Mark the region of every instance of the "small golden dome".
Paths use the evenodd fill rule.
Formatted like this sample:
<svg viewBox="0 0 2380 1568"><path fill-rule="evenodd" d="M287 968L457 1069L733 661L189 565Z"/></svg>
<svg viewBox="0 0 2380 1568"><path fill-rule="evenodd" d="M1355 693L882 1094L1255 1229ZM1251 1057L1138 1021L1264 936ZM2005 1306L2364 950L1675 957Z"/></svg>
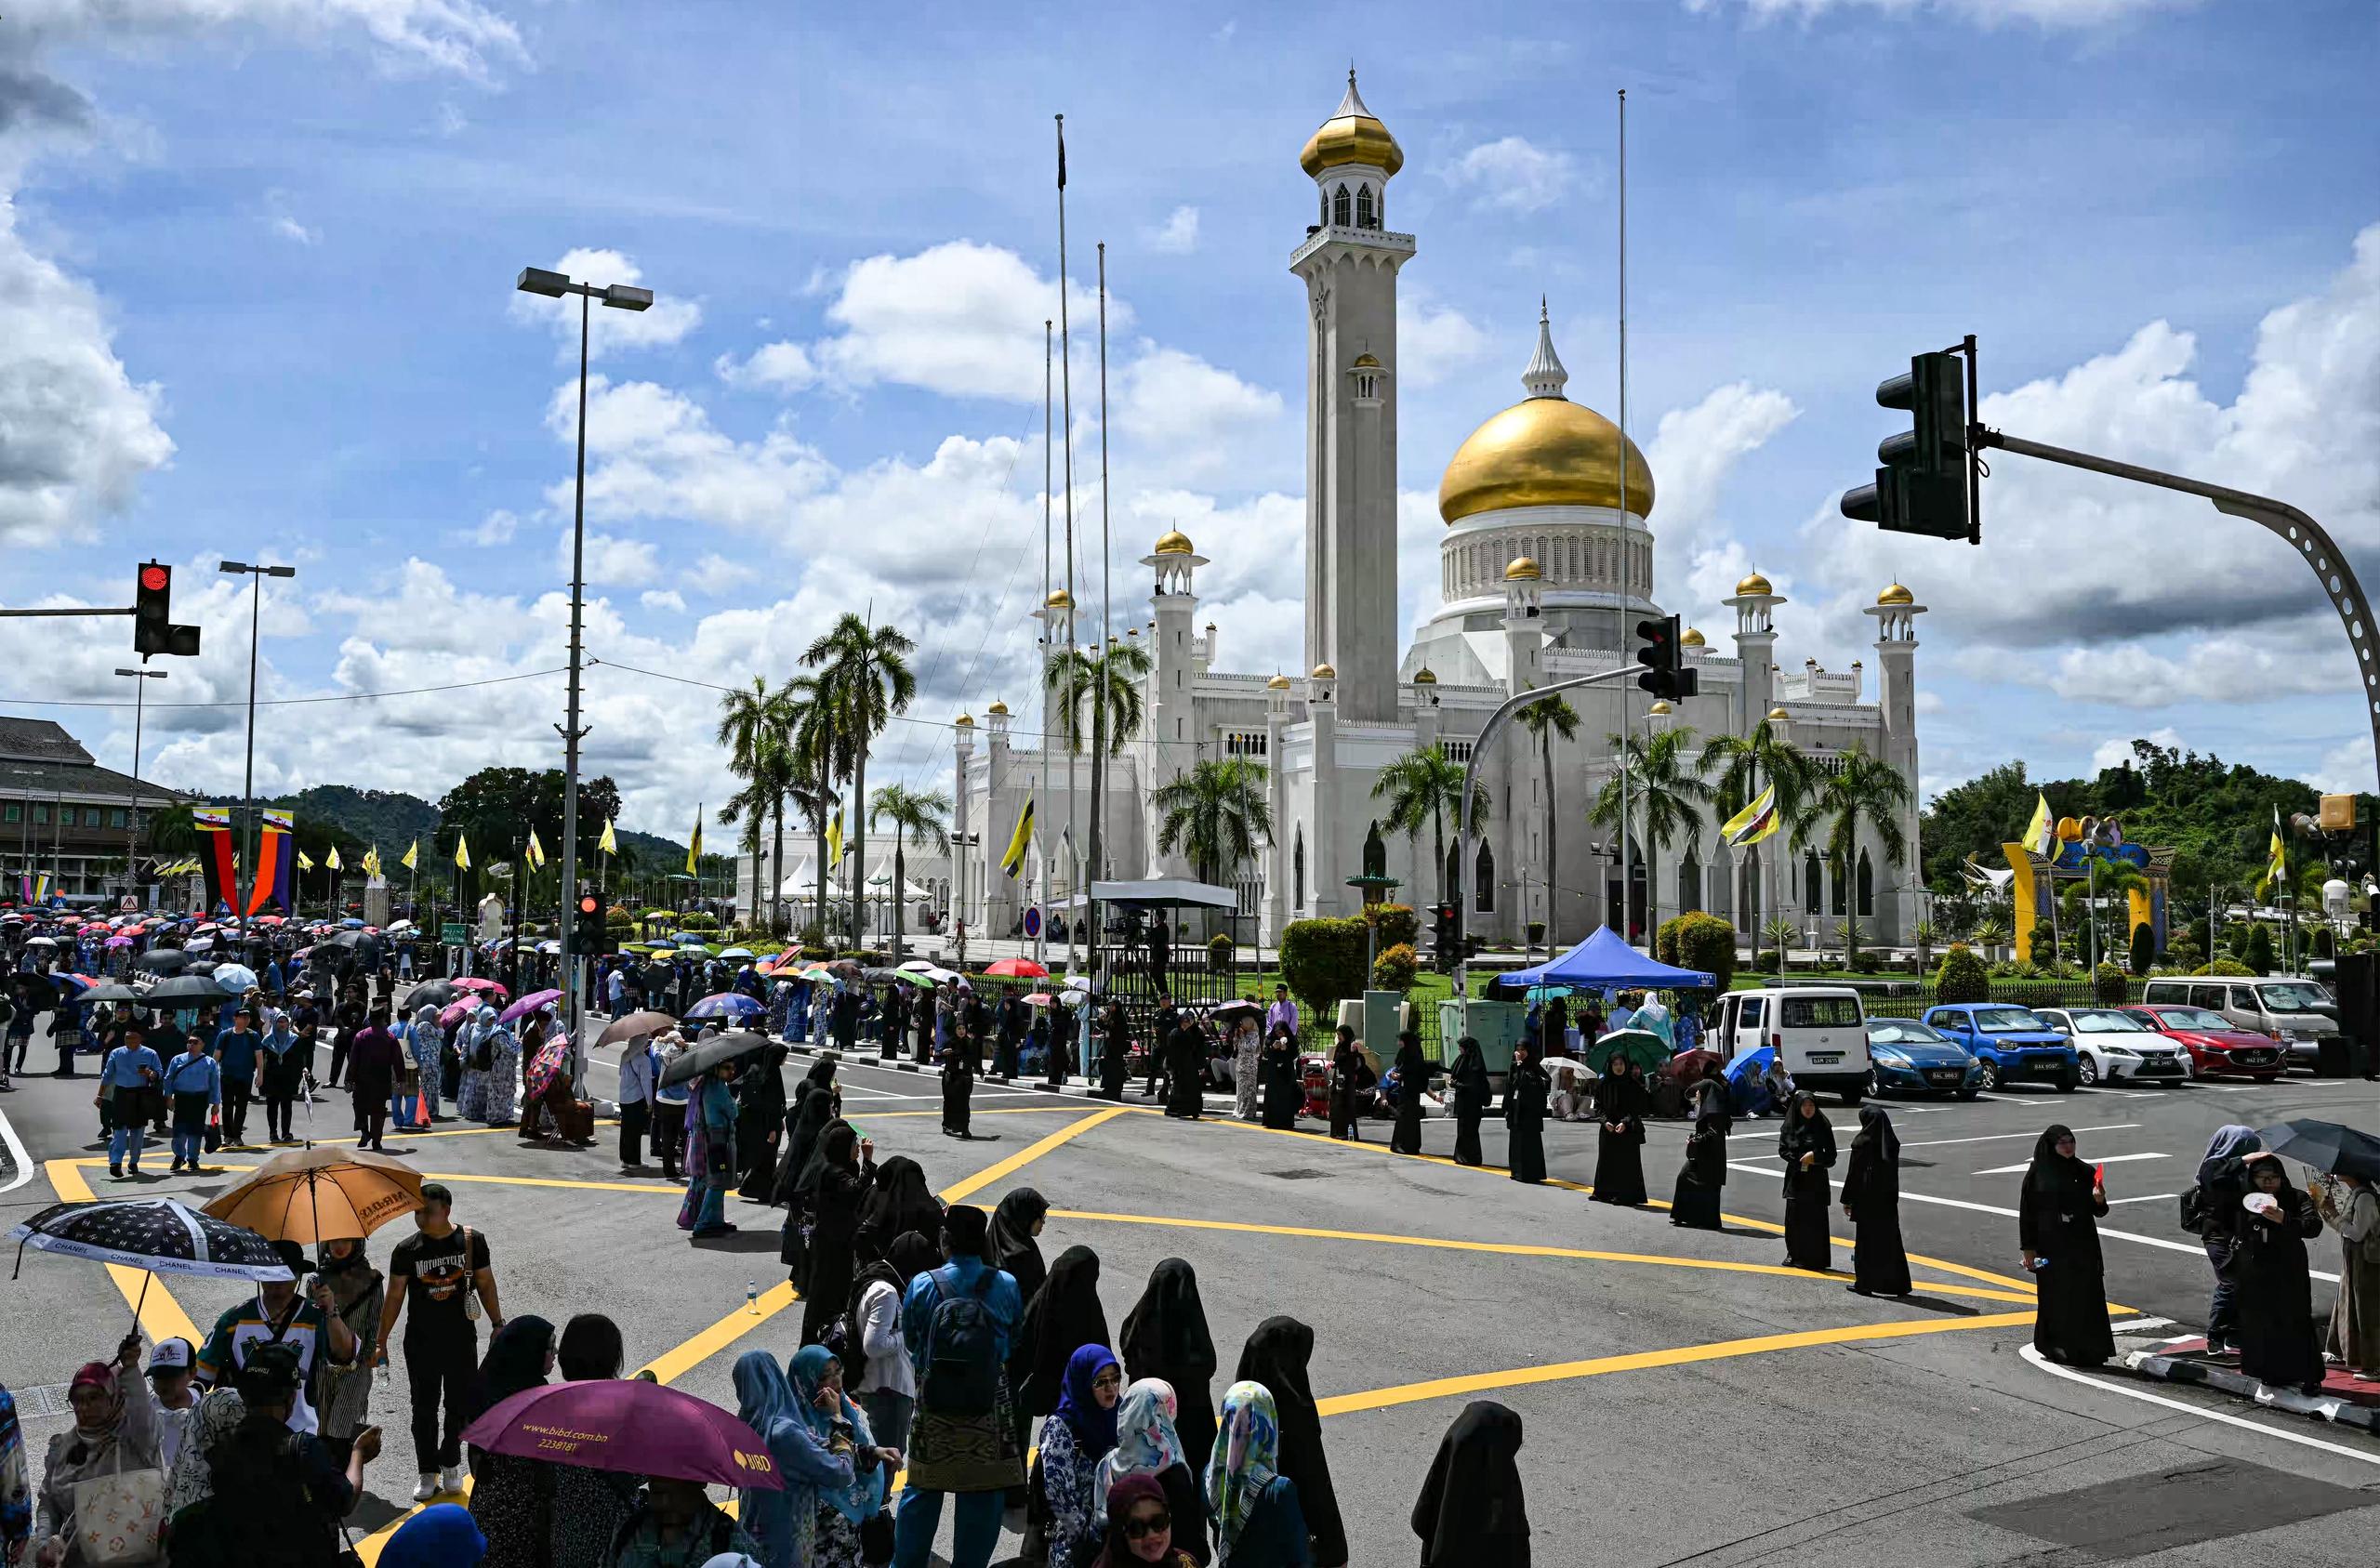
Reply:
<svg viewBox="0 0 2380 1568"><path fill-rule="evenodd" d="M1413 679L1413 684L1437 684L1438 679L1434 671L1425 666L1417 672Z"/></svg>
<svg viewBox="0 0 2380 1568"><path fill-rule="evenodd" d="M1129 638L1137 638L1139 634L1139 628L1128 628L1125 635Z"/></svg>
<svg viewBox="0 0 2380 1568"><path fill-rule="evenodd" d="M1073 602L1070 596L1064 588L1059 588L1051 593L1045 602L1047 608L1073 608Z"/></svg>
<svg viewBox="0 0 2380 1568"><path fill-rule="evenodd" d="M1657 700L1648 710L1648 715L1658 717L1670 715L1673 711L1671 705L1666 700Z"/></svg>
<svg viewBox="0 0 2380 1568"><path fill-rule="evenodd" d="M1292 683L1285 674L1277 674L1267 682L1268 689L1284 691L1290 690Z"/></svg>
<svg viewBox="0 0 2380 1568"><path fill-rule="evenodd" d="M1790 716L1784 708L1778 706L1771 709L1766 717L1770 721L1789 721Z"/></svg>
<svg viewBox="0 0 2380 1568"><path fill-rule="evenodd" d="M971 715L963 713L955 719L955 727L962 730L971 729L975 726L975 721Z"/></svg>
<svg viewBox="0 0 2380 1568"><path fill-rule="evenodd" d="M1011 711L1004 702L996 700L989 707L988 712L995 716L1007 716Z"/></svg>
<svg viewBox="0 0 2380 1568"><path fill-rule="evenodd" d="M1914 602L1911 589L1896 583L1887 586L1878 597L1876 602L1880 605L1909 605Z"/></svg>
<svg viewBox="0 0 2380 1568"><path fill-rule="evenodd" d="M1360 99L1351 69L1346 92L1340 106L1308 140L1300 155L1301 167L1311 177L1318 178L1326 169L1349 165L1363 165L1381 168L1388 177L1401 170L1404 156L1394 138Z"/></svg>
<svg viewBox="0 0 2380 1568"><path fill-rule="evenodd" d="M1587 406L1558 397L1530 397L1487 420L1466 439L1444 471L1438 499L1442 520L1449 524L1477 513L1510 507L1568 505L1618 508L1620 505L1620 432L1611 421ZM1632 440L1626 442L1626 510L1640 518L1648 518L1655 500L1653 478L1640 450Z"/></svg>
<svg viewBox="0 0 2380 1568"><path fill-rule="evenodd" d="M1317 680L1329 680L1337 679L1335 669L1326 663L1316 665L1311 673L1311 679Z"/></svg>
<svg viewBox="0 0 2380 1568"><path fill-rule="evenodd" d="M1681 641L1684 646L1694 647L1707 646L1706 638L1698 628L1688 627L1682 636Z"/></svg>
<svg viewBox="0 0 2380 1568"><path fill-rule="evenodd" d="M1375 369L1382 368L1381 362L1368 351L1360 354L1353 362L1353 369Z"/></svg>
<svg viewBox="0 0 2380 1568"><path fill-rule="evenodd" d="M1774 593L1769 580L1755 571L1739 581L1736 588L1736 597L1769 596Z"/></svg>
<svg viewBox="0 0 2380 1568"><path fill-rule="evenodd" d="M1523 556L1515 559L1508 564L1504 575L1507 582L1542 579L1542 570L1533 558Z"/></svg>
<svg viewBox="0 0 2380 1568"><path fill-rule="evenodd" d="M1178 531L1170 531L1157 540L1153 554L1177 554L1187 555L1195 553L1191 540L1183 534Z"/></svg>

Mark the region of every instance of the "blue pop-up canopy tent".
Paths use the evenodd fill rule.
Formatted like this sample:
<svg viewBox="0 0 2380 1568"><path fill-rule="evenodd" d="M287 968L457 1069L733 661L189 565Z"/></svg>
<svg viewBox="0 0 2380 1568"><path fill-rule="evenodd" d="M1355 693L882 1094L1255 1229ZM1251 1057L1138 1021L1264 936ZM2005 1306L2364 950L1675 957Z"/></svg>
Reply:
<svg viewBox="0 0 2380 1568"><path fill-rule="evenodd" d="M1672 967L1633 950L1611 927L1601 927L1575 948L1544 965L1498 976L1500 986L1568 985L1585 988L1632 987L1648 989L1713 987L1716 982L1711 973Z"/></svg>

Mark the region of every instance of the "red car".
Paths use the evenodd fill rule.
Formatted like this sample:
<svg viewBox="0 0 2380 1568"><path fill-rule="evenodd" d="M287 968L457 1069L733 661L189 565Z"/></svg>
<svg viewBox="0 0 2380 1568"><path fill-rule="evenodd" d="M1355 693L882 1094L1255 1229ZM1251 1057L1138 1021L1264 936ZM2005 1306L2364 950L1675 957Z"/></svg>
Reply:
<svg viewBox="0 0 2380 1568"><path fill-rule="evenodd" d="M2192 1006L2162 1005L2128 1007L2122 1010L2147 1026L2178 1041L2188 1053L2195 1075L2245 1075L2263 1085L2274 1082L2288 1067L2283 1048L2268 1036L2239 1028L2217 1012Z"/></svg>

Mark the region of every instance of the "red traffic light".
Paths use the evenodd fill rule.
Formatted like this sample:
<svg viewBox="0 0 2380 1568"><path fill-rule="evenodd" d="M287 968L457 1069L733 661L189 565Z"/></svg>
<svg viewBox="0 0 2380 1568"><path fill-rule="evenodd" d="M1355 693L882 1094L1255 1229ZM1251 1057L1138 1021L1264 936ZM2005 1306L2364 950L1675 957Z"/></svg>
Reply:
<svg viewBox="0 0 2380 1568"><path fill-rule="evenodd" d="M153 563L143 567L139 573L140 586L152 592L165 591L169 586L170 573L166 568Z"/></svg>
<svg viewBox="0 0 2380 1568"><path fill-rule="evenodd" d="M582 896L577 906L580 914L590 916L598 913L602 907L600 899L591 894Z"/></svg>

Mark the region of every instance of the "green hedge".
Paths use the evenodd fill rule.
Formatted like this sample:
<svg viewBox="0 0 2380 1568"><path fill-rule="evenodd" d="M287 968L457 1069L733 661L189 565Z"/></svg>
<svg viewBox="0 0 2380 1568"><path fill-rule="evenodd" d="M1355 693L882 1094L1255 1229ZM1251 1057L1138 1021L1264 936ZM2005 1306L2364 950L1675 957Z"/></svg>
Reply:
<svg viewBox="0 0 2380 1568"><path fill-rule="evenodd" d="M2154 964L2156 955L2154 929L2149 923L2143 922L2133 927L2130 937L2130 955L2131 967L2135 974L2145 975Z"/></svg>
<svg viewBox="0 0 2380 1568"><path fill-rule="evenodd" d="M1937 1003L1987 1002L1990 998L1990 972L1980 957L1964 942L1953 945L1945 955L1937 973L1936 989Z"/></svg>
<svg viewBox="0 0 2380 1568"><path fill-rule="evenodd" d="M1280 959L1284 981L1310 1012L1327 1023L1336 1019L1338 1002L1360 995L1364 985L1368 925L1361 916L1340 919L1320 918L1291 922L1284 930L1280 945Z"/></svg>
<svg viewBox="0 0 2380 1568"><path fill-rule="evenodd" d="M1363 918L1376 929L1379 948L1383 950L1395 945L1412 946L1418 942L1420 925L1418 913L1412 906L1383 903L1365 906Z"/></svg>
<svg viewBox="0 0 2380 1568"><path fill-rule="evenodd" d="M2191 971L2195 975L2219 977L2254 978L2258 972L2230 958L2218 958L2210 965L2202 965Z"/></svg>
<svg viewBox="0 0 2380 1568"><path fill-rule="evenodd" d="M1399 943L1378 954L1373 965L1372 981L1378 989L1401 992L1408 991L1413 984L1420 967L1419 955L1413 946L1408 943Z"/></svg>
<svg viewBox="0 0 2380 1568"><path fill-rule="evenodd" d="M2102 961L2095 970L2093 979L2095 998L2102 1006L2122 1006L2126 999L2126 982L2124 974L2113 963Z"/></svg>

